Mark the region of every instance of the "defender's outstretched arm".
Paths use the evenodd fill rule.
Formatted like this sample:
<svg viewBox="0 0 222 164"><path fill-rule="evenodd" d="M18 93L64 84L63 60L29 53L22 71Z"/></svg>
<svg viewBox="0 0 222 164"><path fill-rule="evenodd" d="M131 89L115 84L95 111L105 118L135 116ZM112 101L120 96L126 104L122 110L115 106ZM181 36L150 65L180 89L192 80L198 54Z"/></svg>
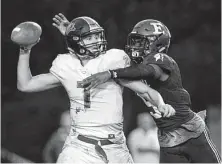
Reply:
<svg viewBox="0 0 222 164"><path fill-rule="evenodd" d="M163 99L161 95L155 90L150 87L146 84L145 84L141 81L134 81L118 80L118 84L119 83L125 87L126 87L132 90L138 94L143 100L146 105L150 104L150 103L156 107L157 107L159 112L163 113L163 117L169 117L175 114L175 109L170 105L169 104L165 104Z"/></svg>

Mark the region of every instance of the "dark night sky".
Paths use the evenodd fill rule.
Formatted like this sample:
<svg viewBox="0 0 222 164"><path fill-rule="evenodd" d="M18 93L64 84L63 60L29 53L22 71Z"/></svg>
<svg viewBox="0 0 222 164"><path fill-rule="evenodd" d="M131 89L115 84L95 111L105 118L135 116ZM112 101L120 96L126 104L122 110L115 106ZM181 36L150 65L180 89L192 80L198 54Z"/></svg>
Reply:
<svg viewBox="0 0 222 164"><path fill-rule="evenodd" d="M46 72L50 69L51 63L58 53L63 53L65 49L64 40L57 30L51 25L53 16L61 11L70 20L76 17L86 15L96 19L105 29L109 48L119 48L123 49L126 42L127 35L135 24L143 19L152 18L162 21L169 29L172 35L172 42L169 54L177 61L181 71L184 88L188 90L191 96L194 111L202 110L206 108L211 104L220 104L221 96L221 21L220 1L216 0L120 0L16 0L2 0L1 38L2 48L1 56L2 112L2 144L11 150L19 153L26 157L35 161L41 161L41 155L39 151L43 146L51 132L57 128L59 114L68 108L68 99L63 88L56 89L42 93L26 94L18 92L16 88L16 71L19 48L11 42L10 37L12 29L17 25L22 22L30 20L36 22L42 26L43 32L40 43L33 50L30 62L33 75ZM131 92L127 91L124 95L125 104L124 109L128 107L132 114L127 113L126 126L126 133L135 126L135 121L134 114L143 111L145 107L141 106L141 102ZM24 147L32 149L33 153L21 148L21 142L16 142L12 136L16 136L18 140L22 141L26 143ZM139 105L140 109L133 112L130 110ZM33 131L26 132L30 127ZM44 129L40 127L45 126L44 121L47 125ZM128 121L130 117L134 121ZM32 137L37 139L27 139ZM25 133L23 135L19 131Z"/></svg>
<svg viewBox="0 0 222 164"><path fill-rule="evenodd" d="M2 89L3 95L8 94L13 94L16 90L16 68L18 56L18 47L10 41L10 35L13 28L18 24L24 21L30 20L35 21L41 25L43 29L41 41L35 48L31 60L31 64L33 75L38 74L43 72L47 72L51 65L52 61L58 53L64 52L64 43L63 39L57 30L51 25L53 16L59 12L64 13L70 20L78 16L87 15L96 19L105 28L109 44L109 48L124 48L127 35L135 24L142 19L151 18L157 19L165 23L172 33L172 43L169 55L173 56L180 66L185 88L190 92L194 100L193 105L198 108L205 108L207 104L220 102L220 10L220 1L197 0L193 1L189 0L170 0L166 1L154 0L140 0L136 1L130 0L115 0L111 1L105 0L84 0L80 1L76 0L66 0L62 1L56 0L22 0L18 1L12 0L2 0Z"/></svg>

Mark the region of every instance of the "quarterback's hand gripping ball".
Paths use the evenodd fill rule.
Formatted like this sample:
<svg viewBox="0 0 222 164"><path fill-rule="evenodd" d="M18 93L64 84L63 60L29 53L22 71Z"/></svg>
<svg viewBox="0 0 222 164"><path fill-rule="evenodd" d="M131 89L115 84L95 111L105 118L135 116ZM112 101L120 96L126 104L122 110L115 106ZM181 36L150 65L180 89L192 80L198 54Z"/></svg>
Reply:
<svg viewBox="0 0 222 164"><path fill-rule="evenodd" d="M33 22L27 21L29 22L24 22L16 26L13 30L11 34L11 39L12 41L20 46L28 46L34 44L38 42L42 33L42 30L40 25L34 22Z"/></svg>

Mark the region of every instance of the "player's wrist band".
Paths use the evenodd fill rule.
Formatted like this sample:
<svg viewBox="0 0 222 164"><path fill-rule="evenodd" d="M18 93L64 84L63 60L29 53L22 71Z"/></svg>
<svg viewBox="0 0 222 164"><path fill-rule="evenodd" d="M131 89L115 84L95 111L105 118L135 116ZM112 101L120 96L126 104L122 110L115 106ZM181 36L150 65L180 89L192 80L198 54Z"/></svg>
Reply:
<svg viewBox="0 0 222 164"><path fill-rule="evenodd" d="M117 72L113 70L109 70L110 75L111 73L111 78L114 79L115 79L119 76L117 76Z"/></svg>
<svg viewBox="0 0 222 164"><path fill-rule="evenodd" d="M26 47L21 46L20 49L20 50L27 51L32 50L30 49L29 49Z"/></svg>
<svg viewBox="0 0 222 164"><path fill-rule="evenodd" d="M29 49L25 47L22 47L21 45L20 49L20 53L21 55L25 55L30 54L31 49Z"/></svg>

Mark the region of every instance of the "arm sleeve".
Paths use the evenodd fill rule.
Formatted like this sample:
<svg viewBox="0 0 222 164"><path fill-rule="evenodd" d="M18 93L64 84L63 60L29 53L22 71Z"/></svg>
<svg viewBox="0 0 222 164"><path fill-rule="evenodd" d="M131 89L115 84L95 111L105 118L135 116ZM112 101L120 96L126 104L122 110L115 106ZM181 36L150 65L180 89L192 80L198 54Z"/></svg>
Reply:
<svg viewBox="0 0 222 164"><path fill-rule="evenodd" d="M170 72L175 68L175 64L176 65L174 60L168 56L164 54L161 54L157 53L159 54L149 55L147 56L141 64L132 66L127 68L121 69L112 70L113 72L111 73L115 75L115 77L113 78L132 80L138 80L152 77L150 78L158 79L164 73L170 74Z"/></svg>
<svg viewBox="0 0 222 164"><path fill-rule="evenodd" d="M52 63L52 65L50 69L50 73L51 73L60 80L61 79L63 78L64 72L64 65L63 61L64 63L63 59L64 60L63 56L64 56L63 54L59 54L54 60Z"/></svg>
<svg viewBox="0 0 222 164"><path fill-rule="evenodd" d="M125 68L113 70L112 71L116 73L116 78L121 79L134 80L138 80L143 79L148 77L152 77L154 78L158 77L160 72L152 65L148 64L147 65L143 64L139 64L139 65L132 66Z"/></svg>

